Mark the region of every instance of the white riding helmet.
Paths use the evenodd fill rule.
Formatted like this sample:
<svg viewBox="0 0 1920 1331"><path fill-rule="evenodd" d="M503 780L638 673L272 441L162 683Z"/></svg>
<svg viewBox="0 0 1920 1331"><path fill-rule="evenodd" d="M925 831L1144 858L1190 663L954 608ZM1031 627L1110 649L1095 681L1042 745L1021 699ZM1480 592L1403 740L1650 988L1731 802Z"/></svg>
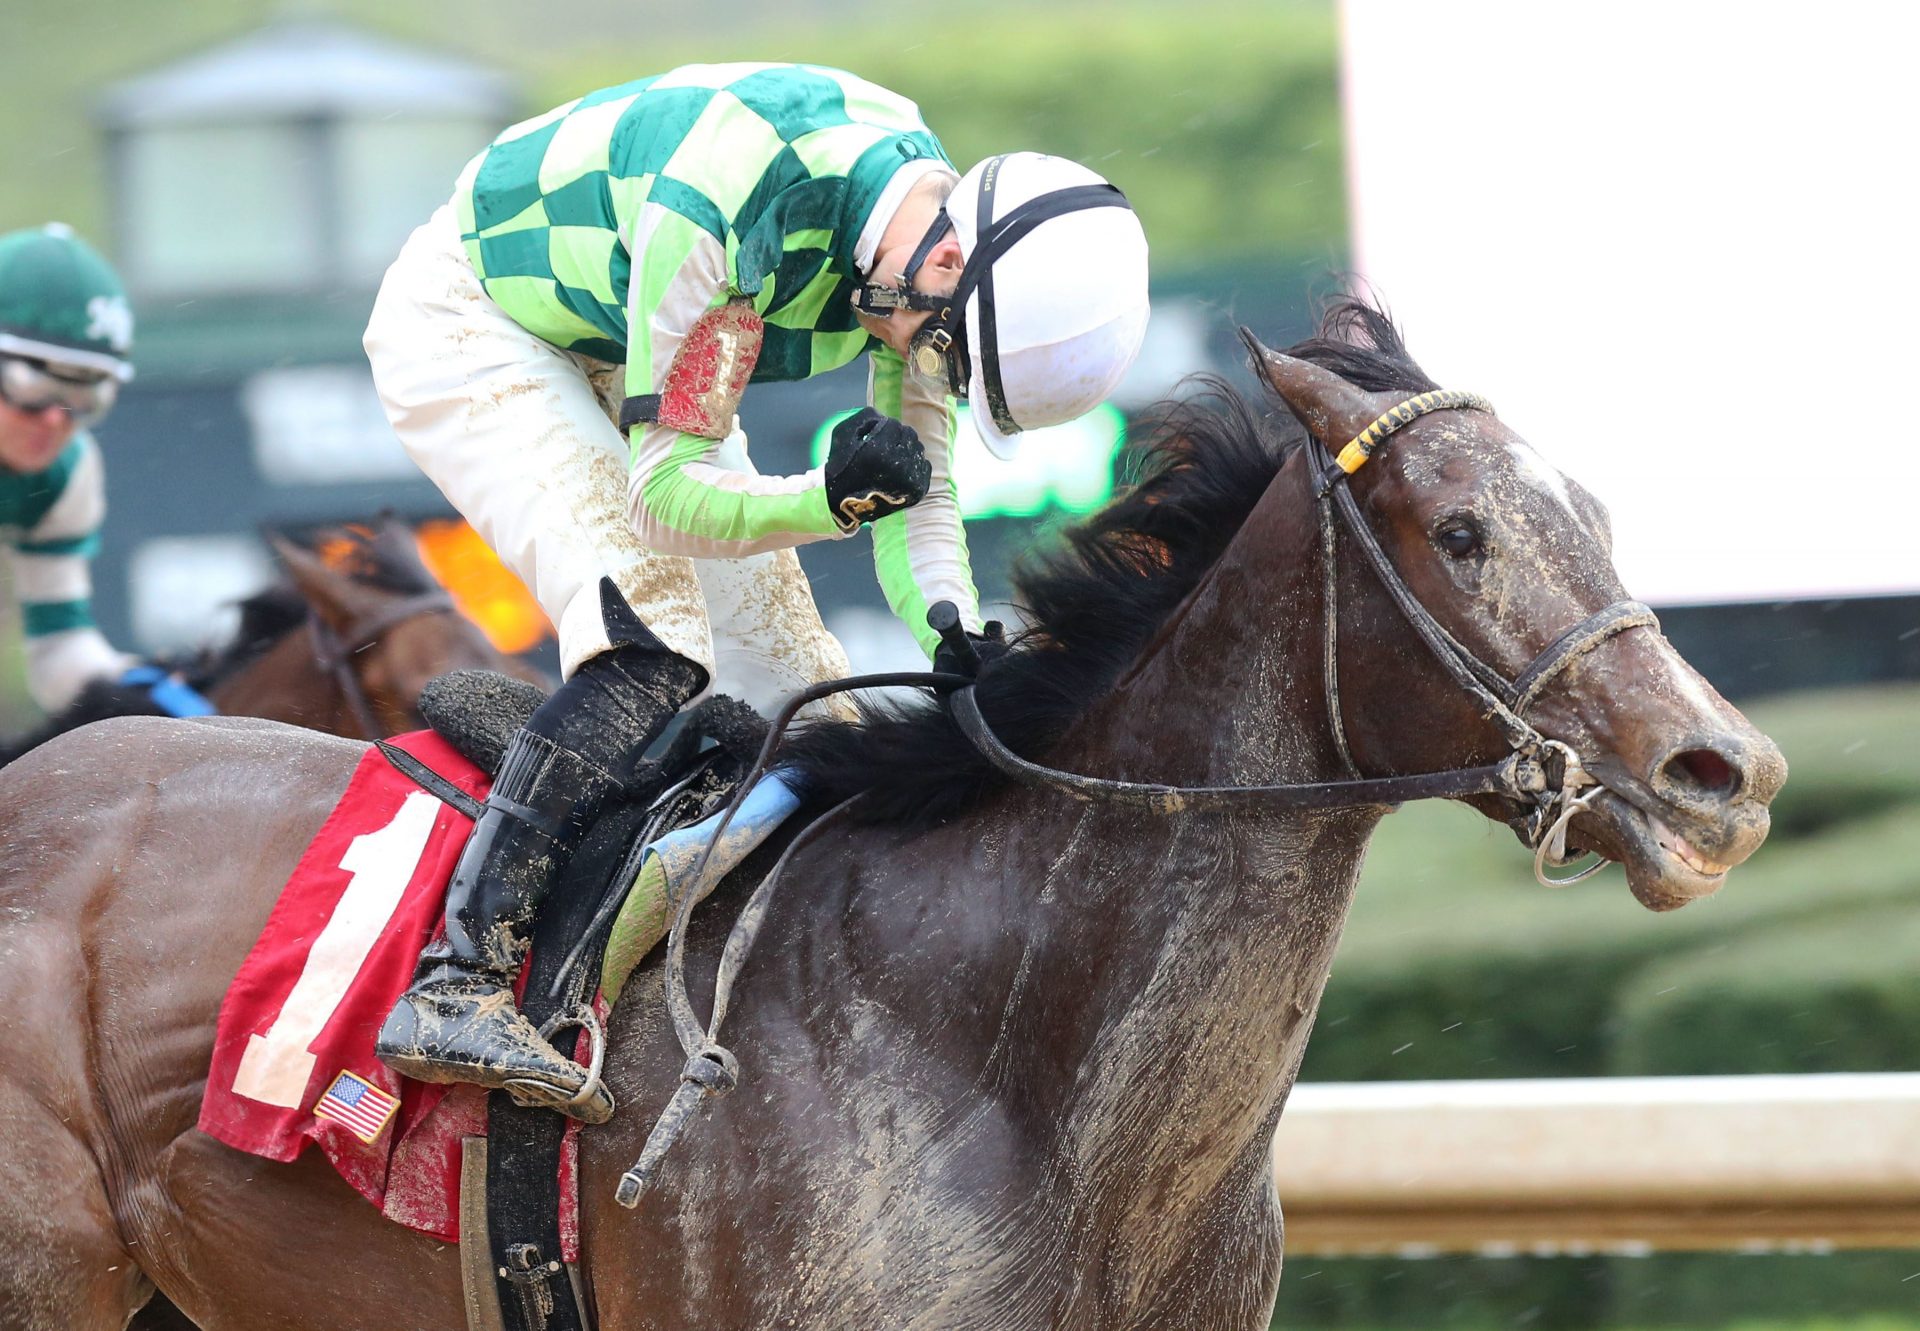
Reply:
<svg viewBox="0 0 1920 1331"><path fill-rule="evenodd" d="M1101 195L1063 196L1062 192L1092 189L1111 192L1112 207L1087 203L1046 218L1022 235L999 235L986 273L962 310L970 372L968 397L972 421L989 448L1002 459L1014 455L1020 430L1069 422L1107 399L1138 356L1148 319L1148 246L1139 219L1119 192L1100 175L1067 158L1024 151L988 159L965 173L946 203L962 252L970 262L978 251L983 222L990 238L1026 205L1052 196L1091 199Z"/></svg>
<svg viewBox="0 0 1920 1331"><path fill-rule="evenodd" d="M903 287L865 286L856 297L856 307L878 314L893 308L927 309L931 315L914 337L909 356L921 374L945 373L952 392L967 398L973 423L990 449L1003 459L1015 454L1020 431L1070 421L1104 402L1130 367L1141 347L1149 313L1147 243L1139 221L1121 192L1095 172L1065 158L1024 151L990 158L965 173L903 274ZM935 243L950 227L964 254L963 274L951 298L904 289Z"/></svg>

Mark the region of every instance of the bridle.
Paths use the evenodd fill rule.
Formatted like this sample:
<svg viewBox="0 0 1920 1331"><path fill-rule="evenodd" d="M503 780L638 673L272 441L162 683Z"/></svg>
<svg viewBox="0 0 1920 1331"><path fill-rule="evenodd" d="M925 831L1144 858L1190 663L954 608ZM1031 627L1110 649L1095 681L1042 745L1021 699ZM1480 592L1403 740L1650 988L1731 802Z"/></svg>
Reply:
<svg viewBox="0 0 1920 1331"><path fill-rule="evenodd" d="M1630 628L1657 627L1657 618L1645 604L1625 599L1601 608L1563 632L1510 680L1469 650L1428 612L1395 569L1361 513L1347 480L1396 431L1427 414L1441 410L1492 411L1491 403L1472 393L1443 389L1410 397L1381 415L1333 457L1309 430L1306 455L1318 508L1326 586L1324 667L1330 728L1350 780L1314 783L1189 787L1122 781L1073 773L1029 761L1004 746L982 715L971 674L902 672L825 681L793 694L775 717L754 765L741 779L689 880L700 881L709 856L758 779L772 767L785 731L802 707L827 696L856 689L913 686L944 692L956 724L993 767L1021 784L1055 791L1084 802L1117 804L1155 814L1329 810L1485 794L1509 797L1525 808L1523 834L1535 852L1534 874L1549 887L1577 882L1606 866L1605 859L1567 878L1551 878L1545 866L1570 863L1565 844L1568 825L1608 786L1563 742L1544 736L1523 717L1530 705L1579 658ZM1344 527L1410 626L1459 687L1477 701L1512 751L1496 764L1406 776L1367 778L1359 772L1346 737L1338 696L1338 535ZM738 1082L737 1059L717 1039L735 980L753 946L786 866L855 796L803 829L752 893L729 935L716 976L712 1017L703 1027L691 1004L684 973L685 938L695 894L687 890L674 903L666 969L667 1006L687 1060L675 1092L616 1191L617 1202L631 1209L654 1176L663 1157L705 1097L729 1094ZM962 661L978 665L956 607L943 600L929 610L928 621Z"/></svg>
<svg viewBox="0 0 1920 1331"><path fill-rule="evenodd" d="M1218 787L1182 787L1120 781L1069 773L1028 761L1008 749L989 728L970 686L954 689L949 702L959 727L994 767L1023 784L1048 788L1087 802L1113 802L1157 813L1256 809L1270 811L1329 809L1484 794L1506 796L1526 807L1523 834L1535 853L1535 873L1542 883L1555 886L1575 882L1604 867L1604 860L1569 878L1550 878L1545 866L1567 864L1565 837L1571 818L1588 807L1604 786L1566 743L1546 737L1524 719L1525 710L1576 660L1625 630L1659 624L1651 608L1633 599L1613 602L1563 632L1511 680L1475 655L1431 615L1397 572L1363 516L1347 481L1393 434L1428 413L1445 410L1492 411L1491 404L1476 394L1440 389L1407 399L1376 418L1334 457L1310 432L1305 448L1319 514L1325 585L1323 668L1330 730L1349 779L1334 782ZM1407 776L1364 778L1354 759L1343 724L1338 685L1338 538L1342 528L1362 552L1381 584L1428 651L1501 733L1511 752L1506 759L1489 765Z"/></svg>
<svg viewBox="0 0 1920 1331"><path fill-rule="evenodd" d="M449 595L443 589L409 596L351 624L345 632L338 632L310 605L307 624L316 664L333 678L358 722L364 738L377 741L387 734L375 716L372 705L355 667L355 657L401 624L423 615L456 611Z"/></svg>
<svg viewBox="0 0 1920 1331"><path fill-rule="evenodd" d="M1544 885L1559 886L1576 882L1605 866L1603 860L1570 877L1554 879L1545 873L1546 863L1566 864L1565 834L1572 817L1587 807L1603 786L1566 743L1545 737L1524 719L1524 713L1554 679L1581 657L1617 635L1635 627L1659 628L1656 615L1646 604L1628 598L1608 604L1561 633L1511 680L1475 655L1434 618L1399 575L1361 513L1347 480L1392 434L1419 417L1440 410L1494 411L1484 397L1455 390L1438 390L1409 398L1381 415L1332 458L1319 439L1308 433L1308 462L1314 471L1324 570L1324 681L1330 729L1345 768L1356 777L1360 775L1345 732L1338 687L1338 535L1335 513L1412 629L1459 687L1479 702L1482 714L1500 730L1515 759L1542 766L1547 779L1542 786L1489 793L1514 795L1529 806L1523 834L1536 852L1535 875ZM1397 779L1417 783L1421 777Z"/></svg>

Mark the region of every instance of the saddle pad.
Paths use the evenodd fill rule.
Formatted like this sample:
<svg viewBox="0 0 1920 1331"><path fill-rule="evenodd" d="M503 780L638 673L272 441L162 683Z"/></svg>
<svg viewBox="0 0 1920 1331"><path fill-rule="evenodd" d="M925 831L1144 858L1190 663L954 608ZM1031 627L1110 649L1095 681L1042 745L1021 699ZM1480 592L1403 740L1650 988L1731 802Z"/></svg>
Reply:
<svg viewBox="0 0 1920 1331"><path fill-rule="evenodd" d="M458 1240L460 1139L486 1133L486 1097L477 1087L429 1085L402 1078L379 1062L372 1049L379 1026L410 980L421 949L439 931L447 883L472 824L465 816L414 784L369 746L336 807L303 854L222 1003L199 1129L227 1145L274 1161L291 1161L314 1141L346 1182L394 1221L450 1242ZM437 735L423 730L391 741L476 798L485 798L490 779ZM568 1261L577 1249L574 1128L571 1123L561 1161L562 1237Z"/></svg>

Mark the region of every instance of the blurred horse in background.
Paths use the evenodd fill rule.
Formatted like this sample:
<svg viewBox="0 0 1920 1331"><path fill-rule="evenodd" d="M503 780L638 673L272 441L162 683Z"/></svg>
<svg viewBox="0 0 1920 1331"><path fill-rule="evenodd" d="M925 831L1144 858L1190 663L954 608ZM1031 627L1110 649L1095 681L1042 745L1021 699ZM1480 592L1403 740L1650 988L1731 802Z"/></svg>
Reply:
<svg viewBox="0 0 1920 1331"><path fill-rule="evenodd" d="M410 528L385 515L369 525L325 528L305 546L276 535L270 538L285 574L281 581L239 603L240 623L230 642L192 659L167 662L223 713L275 720L348 737L374 739L424 727L416 705L421 687L435 675L466 668L499 671L548 687L537 671L495 649L481 630L457 611L449 595L423 563ZM144 692L101 681L88 686L72 706L17 741L0 745L1 766L61 733L112 716L161 714Z"/></svg>

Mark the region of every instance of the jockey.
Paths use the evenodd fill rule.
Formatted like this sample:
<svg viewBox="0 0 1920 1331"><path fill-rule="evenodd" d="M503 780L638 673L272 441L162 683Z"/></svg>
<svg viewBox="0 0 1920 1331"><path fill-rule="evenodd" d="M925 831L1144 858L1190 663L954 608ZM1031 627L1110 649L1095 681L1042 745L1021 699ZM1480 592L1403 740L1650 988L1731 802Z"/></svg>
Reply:
<svg viewBox="0 0 1920 1331"><path fill-rule="evenodd" d="M464 170L451 201L415 232L386 276L364 339L384 406L407 451L538 598L557 628L564 682L514 738L451 882L444 939L433 944L379 1036L379 1054L405 1076L494 1086L595 1122L611 1114L611 1100L513 1009L511 993L535 911L584 831L676 711L711 686L768 710L791 690L850 672L843 649L822 624L792 547L872 528L877 575L891 605L931 655L940 643L924 621L930 603L952 600L975 638L982 630L951 473L951 397L965 398L988 446L1007 457L1021 430L1071 420L1105 399L1136 356L1147 320L1146 240L1122 193L1083 166L1039 153L1008 153L959 174L908 99L841 71L811 65L697 65L590 94L509 129ZM757 473L735 413L748 380L802 380L869 353L868 407L835 426L824 467L785 477Z"/></svg>
<svg viewBox="0 0 1920 1331"><path fill-rule="evenodd" d="M103 463L90 429L112 410L120 385L131 378L133 320L121 283L107 262L62 224L0 235L0 539L11 551L15 587L22 603L28 690L43 712L61 712L95 681L116 683L134 694L126 702L174 715L201 715L213 710L206 700L174 676L113 649L92 621L90 567L105 510Z"/></svg>

